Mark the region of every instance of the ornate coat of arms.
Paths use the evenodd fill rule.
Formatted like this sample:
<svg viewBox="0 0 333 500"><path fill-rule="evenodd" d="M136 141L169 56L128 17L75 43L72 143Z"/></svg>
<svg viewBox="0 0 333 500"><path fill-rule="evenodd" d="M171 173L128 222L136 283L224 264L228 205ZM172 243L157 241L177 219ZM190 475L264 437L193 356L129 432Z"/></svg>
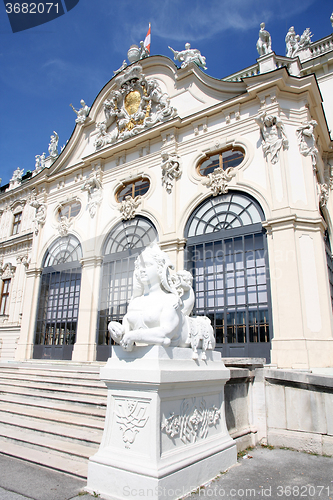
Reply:
<svg viewBox="0 0 333 500"><path fill-rule="evenodd" d="M176 109L170 106L170 100L168 95L164 93L156 80L152 79L147 80L142 73L142 68L138 63L125 71L115 79L115 87L103 103L105 120L96 124L98 130L98 134L94 144L97 149L131 137L153 126L159 122L163 122L173 117L176 113Z"/></svg>

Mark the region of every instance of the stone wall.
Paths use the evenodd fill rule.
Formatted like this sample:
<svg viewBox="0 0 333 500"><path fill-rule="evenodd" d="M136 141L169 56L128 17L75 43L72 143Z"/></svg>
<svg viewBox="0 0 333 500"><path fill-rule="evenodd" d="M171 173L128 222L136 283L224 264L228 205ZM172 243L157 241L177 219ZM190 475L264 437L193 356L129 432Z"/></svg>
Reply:
<svg viewBox="0 0 333 500"><path fill-rule="evenodd" d="M266 401L267 421L267 441L269 445L292 448L303 451L324 455L333 456L333 377L317 375L310 373L269 369L264 369Z"/></svg>
<svg viewBox="0 0 333 500"><path fill-rule="evenodd" d="M325 376L307 372L286 370L264 367L263 360L243 359L223 359L231 372L231 377L225 387L225 404L227 425L230 435L236 440L238 450L261 443L279 447L285 447L316 454L333 456L333 376Z"/></svg>

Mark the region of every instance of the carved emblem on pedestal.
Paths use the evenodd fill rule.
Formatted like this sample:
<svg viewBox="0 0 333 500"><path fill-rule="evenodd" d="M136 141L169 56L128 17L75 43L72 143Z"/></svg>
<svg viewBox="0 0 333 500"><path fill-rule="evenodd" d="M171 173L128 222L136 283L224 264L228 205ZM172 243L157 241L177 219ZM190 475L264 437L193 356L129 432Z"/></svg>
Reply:
<svg viewBox="0 0 333 500"><path fill-rule="evenodd" d="M115 411L116 417L116 421L122 432L122 438L126 448L128 448L134 443L136 436L139 432L146 424L149 418L148 409L149 404L148 402L132 399L126 400L117 400L117 407Z"/></svg>
<svg viewBox="0 0 333 500"><path fill-rule="evenodd" d="M186 399L182 401L179 414L171 413L170 417L164 419L161 424L161 430L166 432L167 435L172 438L178 435L184 444L193 443L199 438L206 438L208 433L208 428L216 425L221 417L221 411L214 405L207 409L207 404L204 398L196 398Z"/></svg>
<svg viewBox="0 0 333 500"><path fill-rule="evenodd" d="M176 114L176 110L170 106L169 98L167 94L163 92L157 81L153 79L147 80L142 73L142 67L138 64L129 68L115 79L115 87L103 104L105 117L105 120L96 124L98 130L98 134L94 144L97 150L107 145L129 138L156 124L170 119Z"/></svg>

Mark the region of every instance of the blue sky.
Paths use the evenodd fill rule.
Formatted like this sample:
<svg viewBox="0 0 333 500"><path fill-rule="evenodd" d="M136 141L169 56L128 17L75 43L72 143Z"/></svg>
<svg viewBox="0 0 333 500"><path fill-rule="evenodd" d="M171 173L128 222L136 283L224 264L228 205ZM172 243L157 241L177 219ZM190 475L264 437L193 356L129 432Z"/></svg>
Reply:
<svg viewBox="0 0 333 500"><path fill-rule="evenodd" d="M174 0L135 2L131 0L80 0L77 6L64 15L46 24L13 34L2 1L0 7L0 176L3 185L9 182L13 172L18 166L26 172L34 169L36 154L47 153L50 137L54 130L59 134L59 146L63 145L70 137L74 128L76 116L68 104L72 103L77 110L82 97L90 106L97 95L126 57L129 46L144 39L150 21L152 26L151 55L158 54L172 57L168 44L176 50L183 50L185 42L190 42L193 48L198 48L206 58L209 75L219 79L255 63L257 57L256 44L260 23L264 21L272 39L272 49L279 55L285 55L285 36L290 26L295 26L296 33L300 34L309 26L315 41L333 33L330 18L333 8L333 2L328 0L276 0L272 2L256 0Z"/></svg>

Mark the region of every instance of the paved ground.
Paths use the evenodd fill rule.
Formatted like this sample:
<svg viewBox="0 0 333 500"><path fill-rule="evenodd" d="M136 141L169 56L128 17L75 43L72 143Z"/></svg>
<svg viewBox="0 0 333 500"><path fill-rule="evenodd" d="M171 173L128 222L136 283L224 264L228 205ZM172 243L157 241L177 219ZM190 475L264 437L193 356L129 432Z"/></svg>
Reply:
<svg viewBox="0 0 333 500"><path fill-rule="evenodd" d="M289 450L271 449L258 447L248 453L247 457L238 459L238 464L214 481L208 486L190 495L189 499L209 498L243 500L269 498L273 500L333 500L333 458L305 454ZM85 482L60 473L55 472L18 460L10 458L0 454L0 500L85 500L97 498L84 492ZM131 500L137 498L144 498L138 489L127 497Z"/></svg>

